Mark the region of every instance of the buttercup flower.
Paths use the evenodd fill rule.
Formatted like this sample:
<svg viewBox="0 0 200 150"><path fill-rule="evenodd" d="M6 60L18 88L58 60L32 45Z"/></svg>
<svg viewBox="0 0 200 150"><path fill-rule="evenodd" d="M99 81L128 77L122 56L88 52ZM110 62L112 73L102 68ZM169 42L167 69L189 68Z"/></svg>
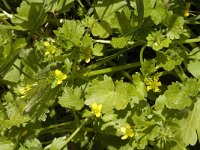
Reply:
<svg viewBox="0 0 200 150"><path fill-rule="evenodd" d="M48 41L44 41L43 43L47 50L45 53L45 55L54 54L55 52L56 47Z"/></svg>
<svg viewBox="0 0 200 150"><path fill-rule="evenodd" d="M122 139L127 139L129 137L133 137L134 135L133 131L131 127L127 122L125 125L125 127L120 127L120 129L123 135L121 138Z"/></svg>
<svg viewBox="0 0 200 150"><path fill-rule="evenodd" d="M62 73L60 70L56 69L55 71L55 75L57 82L57 84L61 84L63 80L65 80L67 77L67 75Z"/></svg>
<svg viewBox="0 0 200 150"><path fill-rule="evenodd" d="M161 86L162 85L160 81L158 81L158 77L154 77L153 79L151 78L145 80L145 83L147 87L147 91L151 90L151 89L155 92L159 92L160 90L159 91L159 86Z"/></svg>
<svg viewBox="0 0 200 150"><path fill-rule="evenodd" d="M93 103L91 107L92 114L93 113L94 113L96 117L100 117L101 115L101 111L102 107L101 103L99 106L97 103Z"/></svg>
<svg viewBox="0 0 200 150"><path fill-rule="evenodd" d="M19 97L24 98L28 91L31 90L31 86L29 85L24 86L26 87L21 87L19 90L19 92L21 96Z"/></svg>

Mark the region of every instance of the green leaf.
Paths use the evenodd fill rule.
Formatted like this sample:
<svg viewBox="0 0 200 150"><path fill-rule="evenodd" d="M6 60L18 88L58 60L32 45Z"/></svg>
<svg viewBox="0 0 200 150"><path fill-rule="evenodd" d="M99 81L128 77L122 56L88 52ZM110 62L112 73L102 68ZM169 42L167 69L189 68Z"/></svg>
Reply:
<svg viewBox="0 0 200 150"><path fill-rule="evenodd" d="M54 138L53 142L50 144L50 150L64 150L62 149L67 150L67 147L63 147L66 145L66 140L65 142L66 138L67 137L61 137L57 138Z"/></svg>
<svg viewBox="0 0 200 150"><path fill-rule="evenodd" d="M81 43L81 39L85 31L85 29L83 25L82 25L80 21L70 20L66 20L62 27L63 28L57 28L59 29L54 31L54 32L58 38L58 41L60 45L65 46L64 49L66 46L67 50L73 49L72 48L75 46L79 46Z"/></svg>
<svg viewBox="0 0 200 150"><path fill-rule="evenodd" d="M38 139L34 138L35 139L26 140L23 145L23 146L20 147L19 150L31 150L29 149L33 150L37 150L35 149L39 150L43 150L42 145L42 144Z"/></svg>
<svg viewBox="0 0 200 150"><path fill-rule="evenodd" d="M43 5L39 3L30 2L26 1L23 1L20 6L20 7L17 8L17 13L19 14L15 14L13 18L11 20L12 22L18 29L23 30L28 30L35 29L39 27L45 23L47 16L47 14L45 12L44 5Z"/></svg>
<svg viewBox="0 0 200 150"><path fill-rule="evenodd" d="M154 7L150 13L151 18L154 22L156 25L157 25L163 21L165 14L167 11L167 10L161 1L162 0L157 0L156 3L155 7Z"/></svg>
<svg viewBox="0 0 200 150"><path fill-rule="evenodd" d="M72 8L74 4L74 0L66 0L68 1L64 0L58 0L56 1L45 1L46 3L45 9L47 12L51 12L55 13L53 12L63 13L70 10L71 6Z"/></svg>
<svg viewBox="0 0 200 150"><path fill-rule="evenodd" d="M147 46L153 47L152 48L156 51L160 50L165 47L169 47L169 45L171 42L172 41L160 32L162 31L155 31L157 32L153 32L146 37L147 41L148 39Z"/></svg>
<svg viewBox="0 0 200 150"><path fill-rule="evenodd" d="M136 0L137 11L138 17L138 24L140 27L143 22L144 14L144 5L143 0Z"/></svg>
<svg viewBox="0 0 200 150"><path fill-rule="evenodd" d="M20 72L15 66L12 66L9 72L7 72L7 75L6 73L3 79L9 81L14 82L18 82L20 78ZM14 65L16 65L19 69L20 67L21 61L18 59L14 62Z"/></svg>
<svg viewBox="0 0 200 150"><path fill-rule="evenodd" d="M104 45L102 44L96 43L98 44L95 44L92 50L94 56L103 56L103 51L102 53Z"/></svg>
<svg viewBox="0 0 200 150"><path fill-rule="evenodd" d="M196 59L200 60L200 48L198 47L194 48L189 54L189 58L192 59Z"/></svg>
<svg viewBox="0 0 200 150"><path fill-rule="evenodd" d="M3 137L0 142L0 149L3 150L10 150L14 149L14 145L15 147L14 143L13 143L10 141L3 140Z"/></svg>
<svg viewBox="0 0 200 150"><path fill-rule="evenodd" d="M110 44L115 48L124 48L126 45L129 39L129 37L118 37L120 38L116 37L114 37L111 39L111 43Z"/></svg>
<svg viewBox="0 0 200 150"><path fill-rule="evenodd" d="M84 102L81 98L82 92L81 88L75 87L77 88L73 89L69 87L66 86L64 89L63 95L60 97L59 98L59 104L63 107L72 109L79 110L84 106Z"/></svg>
<svg viewBox="0 0 200 150"><path fill-rule="evenodd" d="M183 84L177 82L173 84L168 86L168 90L162 95L161 95L157 98L156 103L155 105L156 109L162 110L164 107L165 104L167 108L171 109L175 109L182 110L191 105L193 101L192 102L192 97L194 97L197 95L199 88L200 85L199 82L196 81L196 79L189 79Z"/></svg>
<svg viewBox="0 0 200 150"><path fill-rule="evenodd" d="M103 2L99 1L95 6L95 11L99 19L102 20L106 21L109 24L111 24L111 19L114 18L114 15L116 11L121 11L123 8L124 7L127 5L127 2L123 0L114 0L110 1L106 0L103 0Z"/></svg>
<svg viewBox="0 0 200 150"><path fill-rule="evenodd" d="M182 117L181 120L179 120L177 121L179 125L183 135L182 134L185 143L187 144L185 145L194 145L196 144L198 139L200 140L200 138L198 138L200 135L199 136L200 130L199 132L200 127L200 123L199 125L200 119L199 120L200 110L200 98L198 97L197 96L197 101L190 107L187 109L185 109L181 116ZM198 132L198 136L197 134Z"/></svg>
<svg viewBox="0 0 200 150"><path fill-rule="evenodd" d="M200 61L198 60L193 60L195 61L192 60L188 63L187 68L188 70L194 77L199 78L200 78L200 70L196 68L199 68L200 64Z"/></svg>
<svg viewBox="0 0 200 150"><path fill-rule="evenodd" d="M167 37L173 40L176 39L180 39L180 35L185 33L185 29L183 28L184 24L184 18L182 16L178 16L174 14L173 13L172 11L168 11L168 13L167 13L165 18L163 22L163 26L164 24L167 28L167 34L166 32Z"/></svg>
<svg viewBox="0 0 200 150"><path fill-rule="evenodd" d="M165 70L170 71L174 69L175 67L176 66L181 65L181 64L184 59L184 55L183 52L184 54L183 50L177 47L178 48L173 47L175 48L167 49L165 52L161 51L157 52L156 60L157 62L157 66L159 67L163 67Z"/></svg>
<svg viewBox="0 0 200 150"><path fill-rule="evenodd" d="M120 12L116 11L114 17L113 19L112 17L111 23L112 21L111 27L118 30L118 32L125 36L129 35L135 30L136 26L133 25L131 20L132 18L131 14L132 15L135 15L130 11L131 10L127 8L129 7L125 7L122 12ZM133 21L137 22L134 20L133 20Z"/></svg>
<svg viewBox="0 0 200 150"><path fill-rule="evenodd" d="M94 37L95 36L99 36L101 38L107 38L111 33L111 29L109 25L109 24L104 21L100 21L102 22L95 22L92 27L91 31Z"/></svg>
<svg viewBox="0 0 200 150"><path fill-rule="evenodd" d="M146 85L145 85L143 81L140 73L136 73L132 76L134 85L134 90L132 90L132 101L133 103L137 103L141 100L145 100L147 95Z"/></svg>
<svg viewBox="0 0 200 150"><path fill-rule="evenodd" d="M87 92L85 104L88 105L93 105L91 104L95 102L98 104L102 104L102 111L105 112L114 108L118 109L116 110L124 109L127 105L130 100L131 96L131 94L130 92L132 89L131 85L127 83L125 83L121 81L117 81L114 83L110 77L106 76L104 76L104 80L103 81L93 80L91 85L87 88Z"/></svg>
<svg viewBox="0 0 200 150"><path fill-rule="evenodd" d="M155 63L155 59L147 60L145 59L141 67L141 71L143 75L147 75L155 72L156 70Z"/></svg>

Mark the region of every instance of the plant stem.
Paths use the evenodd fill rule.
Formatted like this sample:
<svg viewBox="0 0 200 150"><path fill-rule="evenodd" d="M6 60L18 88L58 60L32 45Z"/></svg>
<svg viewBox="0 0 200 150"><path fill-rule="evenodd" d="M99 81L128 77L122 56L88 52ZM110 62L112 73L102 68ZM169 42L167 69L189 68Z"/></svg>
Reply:
<svg viewBox="0 0 200 150"><path fill-rule="evenodd" d="M185 80L187 77L183 71L180 65L178 68L177 65L174 69L176 73L181 80L181 81L185 81Z"/></svg>
<svg viewBox="0 0 200 150"><path fill-rule="evenodd" d="M6 1L7 0L2 0L2 1L8 10L11 11L12 10L10 6Z"/></svg>
<svg viewBox="0 0 200 150"><path fill-rule="evenodd" d="M140 62L142 66L143 63L143 53L146 47L146 45L142 47L140 51Z"/></svg>
<svg viewBox="0 0 200 150"><path fill-rule="evenodd" d="M83 8L85 8L82 2L80 1L82 0L78 0L79 5Z"/></svg>
<svg viewBox="0 0 200 150"><path fill-rule="evenodd" d="M124 65L112 67L104 69L97 70L85 73L85 74L82 75L84 76L93 76L97 75L102 74L113 72L127 69L132 68L139 67L141 65L140 62L135 62L133 63L132 63Z"/></svg>
<svg viewBox="0 0 200 150"><path fill-rule="evenodd" d="M84 71L92 70L106 63L106 62L111 60L123 53L129 50L130 49L125 48L127 49L123 49L116 53L110 56L104 58L100 61L85 68Z"/></svg>
<svg viewBox="0 0 200 150"><path fill-rule="evenodd" d="M75 110L73 108L72 112L78 126L79 123L80 125L80 120Z"/></svg>
<svg viewBox="0 0 200 150"><path fill-rule="evenodd" d="M133 81L131 76L130 76L128 72L124 71L122 71L122 74L128 78L131 82ZM109 62L110 64L114 66L116 66L116 64L114 62L110 61Z"/></svg>
<svg viewBox="0 0 200 150"><path fill-rule="evenodd" d="M194 38L192 39L188 39L180 42L183 43L193 43L200 42L200 38Z"/></svg>

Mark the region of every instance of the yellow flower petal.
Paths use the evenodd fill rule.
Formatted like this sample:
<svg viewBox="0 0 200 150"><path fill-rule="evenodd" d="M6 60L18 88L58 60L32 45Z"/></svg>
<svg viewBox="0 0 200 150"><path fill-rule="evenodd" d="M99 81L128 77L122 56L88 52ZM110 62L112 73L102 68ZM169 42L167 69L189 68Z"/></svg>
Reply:
<svg viewBox="0 0 200 150"><path fill-rule="evenodd" d="M51 46L49 45L51 44L47 41L43 42L43 44L47 47Z"/></svg>
<svg viewBox="0 0 200 150"><path fill-rule="evenodd" d="M158 77L154 77L153 79L151 78L145 80L146 88L147 86L147 91L153 90L155 92L159 92L160 91L159 86L161 86L162 85L160 81L158 81Z"/></svg>
<svg viewBox="0 0 200 150"><path fill-rule="evenodd" d="M92 113L94 113L96 117L100 117L101 115L101 111L102 107L101 103L99 106L97 103L93 103L91 107Z"/></svg>
<svg viewBox="0 0 200 150"><path fill-rule="evenodd" d="M60 70L56 69L55 71L55 75L57 82L57 84L61 84L63 80L65 80L67 77L67 75L62 73Z"/></svg>
<svg viewBox="0 0 200 150"><path fill-rule="evenodd" d="M127 139L129 137L133 137L134 135L133 131L131 127L127 122L125 125L125 127L120 127L120 129L123 135L121 138L122 139Z"/></svg>

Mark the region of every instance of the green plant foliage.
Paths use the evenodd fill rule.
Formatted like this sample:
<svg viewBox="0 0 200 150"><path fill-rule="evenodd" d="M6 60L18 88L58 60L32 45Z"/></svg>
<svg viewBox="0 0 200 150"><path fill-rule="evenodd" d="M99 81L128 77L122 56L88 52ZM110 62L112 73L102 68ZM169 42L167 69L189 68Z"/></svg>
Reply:
<svg viewBox="0 0 200 150"><path fill-rule="evenodd" d="M1 0L0 5L0 149L5 150L117 150L190 150L200 149L200 70L199 26L200 10L198 2L181 0L175 1L167 0L34 0Z"/></svg>
<svg viewBox="0 0 200 150"><path fill-rule="evenodd" d="M42 4L34 2L23 1L20 6L21 7L17 8L17 14L15 14L11 20L13 24L14 24L16 29L21 30L29 30L37 28L45 23L47 15L46 15L44 7L44 4Z"/></svg>

